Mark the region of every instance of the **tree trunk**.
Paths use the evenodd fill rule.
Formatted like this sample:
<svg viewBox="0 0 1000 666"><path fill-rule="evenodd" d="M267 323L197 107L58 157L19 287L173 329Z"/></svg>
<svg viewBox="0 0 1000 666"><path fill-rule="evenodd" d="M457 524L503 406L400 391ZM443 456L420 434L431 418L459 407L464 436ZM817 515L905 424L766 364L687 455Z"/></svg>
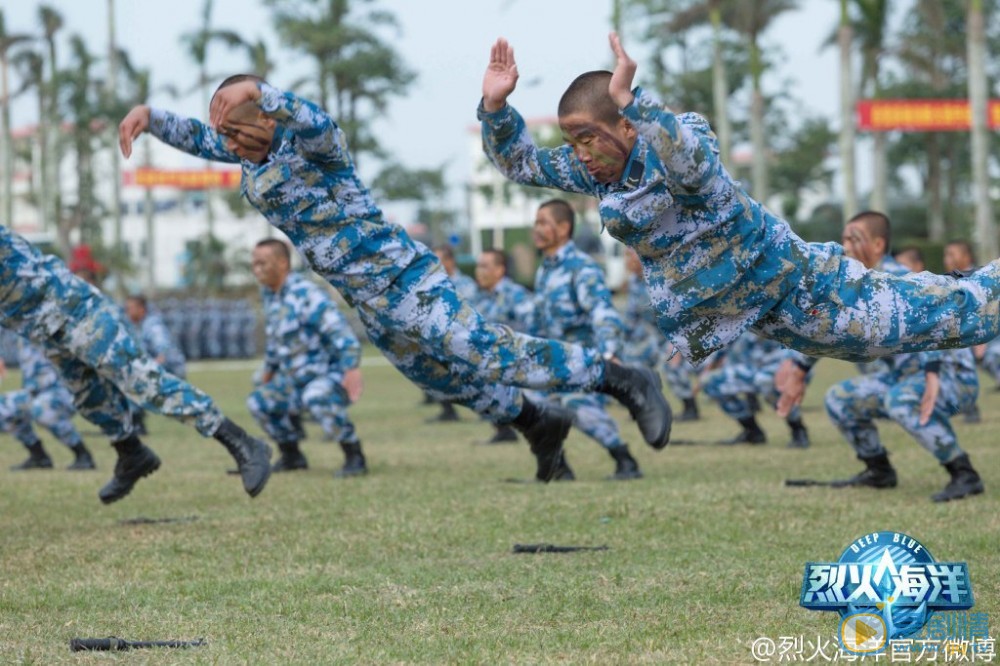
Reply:
<svg viewBox="0 0 1000 666"><path fill-rule="evenodd" d="M755 38L751 38L750 50L751 72L753 83L753 89L751 105L750 131L753 154L751 179L752 183L753 197L759 202L766 205L766 200L769 195L769 188L765 137L764 132L764 100L761 88L761 80L762 67L759 49Z"/></svg>
<svg viewBox="0 0 1000 666"><path fill-rule="evenodd" d="M49 125L48 140L48 159L46 163L46 168L45 178L49 195L46 200L46 205L50 206L50 218L58 227L62 225L62 209L60 179L61 156L62 152L61 144L62 134L58 110L58 98L56 54L54 37L49 40L49 63L50 71L48 84L49 90L47 103L48 107L45 117Z"/></svg>
<svg viewBox="0 0 1000 666"><path fill-rule="evenodd" d="M2 170L2 184L0 184L0 199L2 206L0 213L4 217L0 223L11 227L13 223L13 149L11 131L8 68L8 61L4 50L0 55L0 170Z"/></svg>
<svg viewBox="0 0 1000 666"><path fill-rule="evenodd" d="M714 124L719 144L720 154L723 164L728 167L731 154L731 127L728 115L727 106L728 97L726 69L722 49L722 37L721 14L720 8L717 2L713 2L711 8L711 19L713 30L713 88Z"/></svg>
<svg viewBox="0 0 1000 666"><path fill-rule="evenodd" d="M869 209L888 214L888 171L887 148L887 136L885 132L874 132L873 137L873 149L872 153L873 165L873 185Z"/></svg>
<svg viewBox="0 0 1000 666"><path fill-rule="evenodd" d="M943 211L941 192L941 160L939 140L939 134L930 132L927 136L927 174L925 184L928 200L928 235L930 240L937 242L944 242L947 233Z"/></svg>
<svg viewBox="0 0 1000 666"><path fill-rule="evenodd" d="M39 81L39 122L37 128L38 156L38 166L37 173L38 187L35 201L43 230L56 230L59 248L64 257L69 257L71 246L69 239L60 226L54 223L50 213L50 191L47 177L49 156L48 151L48 125L45 121L47 107L44 81Z"/></svg>
<svg viewBox="0 0 1000 666"><path fill-rule="evenodd" d="M969 96L972 120L971 138L975 209L975 240L983 259L992 260L999 255L996 229L992 215L992 208L989 191L988 155L989 145L987 76L985 69L985 33L982 0L970 0L967 18L967 46L969 73Z"/></svg>
<svg viewBox="0 0 1000 666"><path fill-rule="evenodd" d="M845 221L854 216L858 210L855 171L855 154L854 97L853 93L851 48L853 39L853 34L847 12L847 0L841 0L841 22L838 31L838 40L840 55L840 80L841 124L839 142L844 194L843 213Z"/></svg>

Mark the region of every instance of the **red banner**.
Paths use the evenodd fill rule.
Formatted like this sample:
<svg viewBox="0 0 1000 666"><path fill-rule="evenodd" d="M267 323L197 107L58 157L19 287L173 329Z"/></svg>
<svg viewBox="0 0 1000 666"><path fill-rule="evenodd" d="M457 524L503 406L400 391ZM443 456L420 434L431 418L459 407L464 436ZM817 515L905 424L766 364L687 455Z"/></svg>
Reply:
<svg viewBox="0 0 1000 666"><path fill-rule="evenodd" d="M891 99L887 100L861 100L856 105L857 129L871 131L883 131L896 130L916 132L925 131L968 131L971 127L971 109L967 99ZM989 100L987 121L991 129L1000 128L1000 100Z"/></svg>
<svg viewBox="0 0 1000 666"><path fill-rule="evenodd" d="M149 188L160 187L170 187L191 190L216 189L233 189L239 187L241 178L241 171L232 169L224 170L197 169L183 170L170 170L146 168L140 168L133 171L123 171L123 185Z"/></svg>

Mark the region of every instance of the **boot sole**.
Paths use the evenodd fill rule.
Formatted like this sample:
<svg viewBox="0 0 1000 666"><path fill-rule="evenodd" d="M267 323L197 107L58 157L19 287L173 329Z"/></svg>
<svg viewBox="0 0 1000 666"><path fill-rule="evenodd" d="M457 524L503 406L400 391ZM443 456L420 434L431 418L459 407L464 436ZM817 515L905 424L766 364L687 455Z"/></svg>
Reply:
<svg viewBox="0 0 1000 666"><path fill-rule="evenodd" d="M106 504L110 504L127 496L131 492L135 485L141 478L145 478L159 469L161 462L159 458L154 455L152 463L125 487L123 491L116 495L112 496L107 496L101 495L103 488L99 492L99 497L102 503Z"/></svg>
<svg viewBox="0 0 1000 666"><path fill-rule="evenodd" d="M952 501L957 501L972 496L982 494L985 488L981 487L980 488L976 488L964 494L954 496L944 497L932 496L932 501L939 503L946 503Z"/></svg>
<svg viewBox="0 0 1000 666"><path fill-rule="evenodd" d="M262 491L266 485L271 475L272 471L270 459L272 452L271 447L265 443L260 442L261 445L258 450L261 461L265 471L261 479L251 486L249 488L246 483L246 478L243 474L242 465L240 468L240 475L244 482L244 488L246 493L252 498L258 496Z"/></svg>
<svg viewBox="0 0 1000 666"><path fill-rule="evenodd" d="M652 404L658 404L659 410L664 416L664 425L660 432L651 437L640 428L644 439L647 444L656 450L661 450L669 444L673 418L672 410L662 391L662 381L658 374L646 368L641 368L642 373L650 383L652 390L648 389L644 392L647 400L651 399Z"/></svg>

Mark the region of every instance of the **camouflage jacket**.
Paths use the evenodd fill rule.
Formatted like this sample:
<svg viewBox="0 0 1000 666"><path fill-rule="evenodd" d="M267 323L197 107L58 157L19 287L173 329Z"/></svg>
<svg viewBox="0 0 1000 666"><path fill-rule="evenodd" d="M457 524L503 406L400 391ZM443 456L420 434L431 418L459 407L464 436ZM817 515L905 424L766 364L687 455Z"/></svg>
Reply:
<svg viewBox="0 0 1000 666"><path fill-rule="evenodd" d="M225 147L225 138L199 120L184 118L160 109L151 110L150 133L171 146L200 157L221 162L240 163L242 170L241 191L251 204L265 216L270 223L285 233L317 272L339 290L350 304L365 301L386 290L393 280L426 248L414 242L401 227L386 220L357 174L342 131L324 110L310 102L261 82L260 110L279 123L266 160L261 164L243 160Z"/></svg>
<svg viewBox="0 0 1000 666"><path fill-rule="evenodd" d="M508 105L491 114L480 107L484 151L503 174L516 182L597 196L602 222L612 236L638 251L659 327L689 360L698 363L713 351L727 346L798 286L810 247L791 233L787 224L748 196L722 166L715 137L703 116L690 113L675 115L649 93L637 87L634 101L621 112L639 133L619 182L607 184L596 182L568 145L550 149L536 147L520 115Z"/></svg>
<svg viewBox="0 0 1000 666"><path fill-rule="evenodd" d="M335 304L320 287L299 274L291 273L277 292L265 288L261 290L264 306L266 342L264 364L267 371L284 373L298 384L304 384L318 377L341 374L360 365L360 342Z"/></svg>
<svg viewBox="0 0 1000 666"><path fill-rule="evenodd" d="M606 285L603 271L593 259L577 249L571 240L551 256L544 258L536 273L534 304L529 330L532 334L595 348L603 354L619 354L624 331L624 324L611 302L611 295Z"/></svg>
<svg viewBox="0 0 1000 666"><path fill-rule="evenodd" d="M138 335L147 354L155 359L163 358L163 367L169 372L176 374L184 373L185 366L185 357L175 342L161 315L156 312L149 312L138 326Z"/></svg>
<svg viewBox="0 0 1000 666"><path fill-rule="evenodd" d="M492 290L480 290L474 305L487 322L503 324L509 326L516 331L526 331L532 316L533 301L531 292L505 276L495 286Z"/></svg>

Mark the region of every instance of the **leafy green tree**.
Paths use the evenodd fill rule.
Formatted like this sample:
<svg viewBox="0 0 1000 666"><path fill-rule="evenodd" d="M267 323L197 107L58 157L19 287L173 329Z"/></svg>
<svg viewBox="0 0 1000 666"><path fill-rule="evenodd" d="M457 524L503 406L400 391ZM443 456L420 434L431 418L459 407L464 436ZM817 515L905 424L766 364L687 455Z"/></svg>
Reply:
<svg viewBox="0 0 1000 666"><path fill-rule="evenodd" d="M365 153L382 156L381 148L371 129L370 118L385 113L390 98L404 94L415 78L415 74L407 67L383 32L398 32L398 23L393 14L379 9L351 12L357 8L373 4L371 0L266 0L265 4L272 8L275 24L282 41L288 46L304 53L314 60L318 102L326 109L332 108L338 124L343 130L355 157Z"/></svg>

